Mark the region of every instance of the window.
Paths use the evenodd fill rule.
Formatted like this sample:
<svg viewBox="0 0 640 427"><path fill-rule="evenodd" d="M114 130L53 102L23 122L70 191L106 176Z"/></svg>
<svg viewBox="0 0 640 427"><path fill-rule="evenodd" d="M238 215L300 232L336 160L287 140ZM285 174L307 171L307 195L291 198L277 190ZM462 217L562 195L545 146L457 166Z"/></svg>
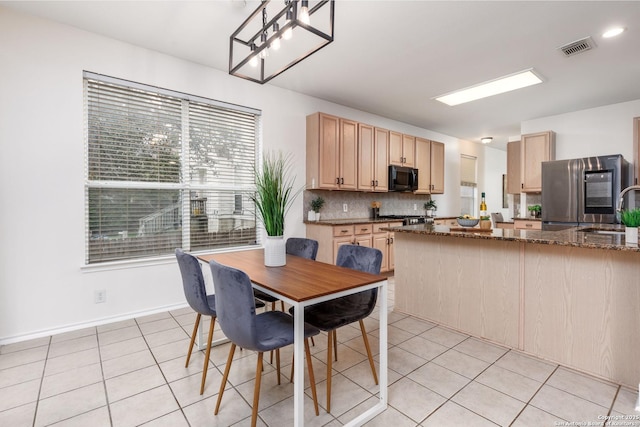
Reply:
<svg viewBox="0 0 640 427"><path fill-rule="evenodd" d="M460 168L460 173L461 185L460 190L461 204L460 202L461 210L460 215L467 215L476 216L477 182L476 157L465 155L461 155Z"/></svg>
<svg viewBox="0 0 640 427"><path fill-rule="evenodd" d="M256 161L260 119L260 111L85 72L85 103L87 148L85 193L87 238L86 264L172 254L177 247L194 250L255 245L257 240L255 211L249 196L254 192L254 166Z"/></svg>

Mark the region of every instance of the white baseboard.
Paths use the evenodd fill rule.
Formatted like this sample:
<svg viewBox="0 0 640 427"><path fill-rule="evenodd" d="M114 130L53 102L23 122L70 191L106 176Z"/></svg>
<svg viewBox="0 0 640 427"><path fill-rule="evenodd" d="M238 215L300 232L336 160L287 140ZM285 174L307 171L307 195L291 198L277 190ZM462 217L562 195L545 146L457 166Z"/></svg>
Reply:
<svg viewBox="0 0 640 427"><path fill-rule="evenodd" d="M25 334L8 337L0 337L0 345L10 344L29 340L73 331L89 327L98 326L130 319L188 307L188 303L180 303L147 310L129 313L121 315L107 317L86 322L83 322L39 331Z"/></svg>

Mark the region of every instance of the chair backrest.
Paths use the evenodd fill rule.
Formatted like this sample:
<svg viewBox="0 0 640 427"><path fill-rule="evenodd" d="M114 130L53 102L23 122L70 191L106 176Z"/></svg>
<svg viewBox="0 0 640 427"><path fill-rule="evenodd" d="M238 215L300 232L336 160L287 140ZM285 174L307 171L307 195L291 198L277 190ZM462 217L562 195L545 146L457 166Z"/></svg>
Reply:
<svg viewBox="0 0 640 427"><path fill-rule="evenodd" d="M315 260L317 255L319 245L317 241L312 239L304 238L299 238L293 237L287 239L286 244L286 253L289 254L302 257L313 260Z"/></svg>
<svg viewBox="0 0 640 427"><path fill-rule="evenodd" d="M491 217L494 225L498 222L504 222L502 213L498 213L491 213Z"/></svg>
<svg viewBox="0 0 640 427"><path fill-rule="evenodd" d="M337 256L336 265L373 274L380 274L382 258L382 253L379 249L356 245L343 245L339 247ZM378 288L372 289L344 297L349 300L353 307L359 307L363 308L362 318L366 317L374 310L377 299Z"/></svg>
<svg viewBox="0 0 640 427"><path fill-rule="evenodd" d="M201 267L197 259L192 255L185 253L180 249L176 249L175 253L182 276L183 287L185 296L192 309L201 314L215 315L215 310L213 314L208 302L205 283Z"/></svg>
<svg viewBox="0 0 640 427"><path fill-rule="evenodd" d="M216 297L216 305L217 319L224 334L234 343L244 349L256 350L257 337L256 314L254 295L251 283L247 274L240 270L220 264L212 260L210 264Z"/></svg>

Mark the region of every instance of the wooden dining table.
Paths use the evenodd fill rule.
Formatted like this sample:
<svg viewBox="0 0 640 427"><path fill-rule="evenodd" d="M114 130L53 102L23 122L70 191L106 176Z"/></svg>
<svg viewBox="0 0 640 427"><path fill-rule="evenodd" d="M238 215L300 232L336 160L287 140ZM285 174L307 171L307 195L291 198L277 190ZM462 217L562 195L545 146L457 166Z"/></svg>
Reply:
<svg viewBox="0 0 640 427"><path fill-rule="evenodd" d="M287 303L294 307L294 360L304 360L304 307L370 289L378 287L379 317L379 399L378 403L348 422L346 426L356 426L361 425L386 409L388 400L387 393L388 378L387 373L388 360L387 355L387 279L383 276L363 272L291 255L286 255L286 265L279 267L265 267L263 249L197 255L198 259L206 264L212 259L218 263L239 269L247 273L254 287ZM304 426L304 363L295 363L294 368L294 426Z"/></svg>

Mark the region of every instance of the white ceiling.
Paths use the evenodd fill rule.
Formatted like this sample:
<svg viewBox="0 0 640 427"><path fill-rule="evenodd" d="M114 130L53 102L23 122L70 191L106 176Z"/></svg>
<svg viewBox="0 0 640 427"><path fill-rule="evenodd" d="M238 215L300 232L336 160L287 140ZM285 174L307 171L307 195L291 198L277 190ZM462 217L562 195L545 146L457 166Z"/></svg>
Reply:
<svg viewBox="0 0 640 427"><path fill-rule="evenodd" d="M337 0L335 7L335 42L267 83L474 142L485 136L494 136L494 147L503 148L510 137L519 135L521 121L620 102L640 99L640 1L375 1ZM0 2L0 4L228 72L229 36L258 5L257 1L221 0L217 1L48 1ZM543 84L453 107L436 102L432 97L528 68L533 68L546 79ZM567 58L558 51L557 47L590 35L597 45L595 49ZM602 39L603 31L613 25L623 25L628 30L615 39Z"/></svg>

